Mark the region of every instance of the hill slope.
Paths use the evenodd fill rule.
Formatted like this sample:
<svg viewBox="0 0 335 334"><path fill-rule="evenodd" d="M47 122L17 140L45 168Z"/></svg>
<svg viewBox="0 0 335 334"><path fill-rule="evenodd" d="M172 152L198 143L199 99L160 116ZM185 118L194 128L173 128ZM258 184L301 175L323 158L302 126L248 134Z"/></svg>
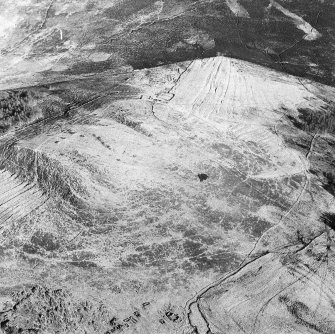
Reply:
<svg viewBox="0 0 335 334"><path fill-rule="evenodd" d="M113 332L168 333L265 332L282 333L282 328L292 331L331 333L334 329L331 321L333 270L333 197L329 173L334 154L332 134L323 130L312 132L302 126L302 111L310 108L331 117L334 89L243 61L222 56L115 75L105 72L92 77L25 89L25 110L32 110L28 118L9 116L1 141L2 172L13 185L22 183L30 189L37 189L27 201L39 203L1 226L1 295L2 299L1 328L6 333L54 333L108 333ZM27 197L17 197L17 205L26 209ZM0 208L9 200L2 195ZM46 106L54 106L53 113Z"/></svg>

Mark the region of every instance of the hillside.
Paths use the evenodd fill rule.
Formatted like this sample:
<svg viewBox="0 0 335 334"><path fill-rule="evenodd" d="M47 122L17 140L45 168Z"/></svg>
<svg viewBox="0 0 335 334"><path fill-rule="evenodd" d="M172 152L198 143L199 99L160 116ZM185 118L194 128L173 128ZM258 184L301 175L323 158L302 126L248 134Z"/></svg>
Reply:
<svg viewBox="0 0 335 334"><path fill-rule="evenodd" d="M223 333L334 333L334 286L335 174L335 114L333 78L331 3L326 1L313 3L262 1L181 1L163 2L141 1L131 4L127 1L18 1L1 7L6 24L0 29L2 70L0 102L0 333L51 333L151 333L215 334ZM279 65L274 54L288 46L299 37L299 50L281 54ZM295 60L300 66L283 65ZM310 19L318 11L316 22Z"/></svg>

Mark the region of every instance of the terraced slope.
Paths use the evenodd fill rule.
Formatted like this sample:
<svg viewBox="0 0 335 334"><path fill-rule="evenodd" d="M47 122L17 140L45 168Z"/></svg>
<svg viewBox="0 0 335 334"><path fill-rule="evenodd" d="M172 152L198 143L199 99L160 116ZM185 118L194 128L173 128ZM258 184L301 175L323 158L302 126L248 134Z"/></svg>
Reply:
<svg viewBox="0 0 335 334"><path fill-rule="evenodd" d="M333 324L322 324L321 314L329 314L332 300L333 231L334 197L325 185L325 174L335 157L332 133L311 133L295 127L301 111L307 108L332 114L330 101L335 95L335 90L328 86L316 84L242 61L219 56L211 58L130 72L119 76L106 72L89 79L50 84L44 91L42 102L58 101L61 107L70 103L64 114L57 113L57 117L42 117L20 129L13 127L0 139L4 175L16 174L18 182L33 184L37 192L45 192L50 200L24 217L15 221L15 229L0 232L6 242L1 251L1 301L0 326L4 332L71 333L218 333L263 332L282 333L282 328L292 331L331 332ZM78 101L88 87L94 91L94 98L70 108L73 101ZM276 309L283 310L283 317L272 317ZM304 288L309 291L312 300L307 302ZM32 93L42 87L31 87Z"/></svg>
<svg viewBox="0 0 335 334"><path fill-rule="evenodd" d="M47 199L47 197L43 195L42 191L34 184L30 184L22 181L7 171L3 170L0 173L1 192L0 197L0 213L1 229L13 222L18 222L30 213L44 204Z"/></svg>

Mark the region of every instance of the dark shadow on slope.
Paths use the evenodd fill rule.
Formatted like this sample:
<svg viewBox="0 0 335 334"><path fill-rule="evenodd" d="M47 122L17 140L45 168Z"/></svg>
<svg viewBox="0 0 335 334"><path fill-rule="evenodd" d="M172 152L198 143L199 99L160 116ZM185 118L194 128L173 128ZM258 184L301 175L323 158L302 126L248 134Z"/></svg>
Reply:
<svg viewBox="0 0 335 334"><path fill-rule="evenodd" d="M289 119L295 127L296 127L307 132L314 133L324 133L335 134L335 109L332 105L327 108L320 108L316 110L313 110L309 108L298 108L299 115L297 119L291 116L288 116Z"/></svg>
<svg viewBox="0 0 335 334"><path fill-rule="evenodd" d="M334 213L326 212L321 215L320 220L326 225L335 231L335 215Z"/></svg>
<svg viewBox="0 0 335 334"><path fill-rule="evenodd" d="M322 134L324 133L335 134L335 104L331 101L327 101L325 96L324 104L319 107L314 109L308 108L297 108L298 113L298 117L287 115L287 117L292 124L297 128L304 131L311 133L317 133ZM287 108L282 108L285 114L287 112Z"/></svg>
<svg viewBox="0 0 335 334"><path fill-rule="evenodd" d="M285 140L288 145L293 148L303 152L306 156L311 149L311 156L309 157L310 165L309 172L317 177L322 183L322 187L328 192L335 197L335 173L333 173L335 162L335 151L334 138L331 137L335 135L335 108L331 106L328 108L320 108L316 110L308 109L297 109L300 113L298 118L288 115L287 117L294 127L306 133L297 132L299 133L288 135L287 133ZM314 137L315 139L313 147L311 145ZM315 134L321 135L316 139Z"/></svg>
<svg viewBox="0 0 335 334"><path fill-rule="evenodd" d="M335 175L330 172L324 172L323 175L326 179L326 183L323 184L323 188L326 190L335 197Z"/></svg>

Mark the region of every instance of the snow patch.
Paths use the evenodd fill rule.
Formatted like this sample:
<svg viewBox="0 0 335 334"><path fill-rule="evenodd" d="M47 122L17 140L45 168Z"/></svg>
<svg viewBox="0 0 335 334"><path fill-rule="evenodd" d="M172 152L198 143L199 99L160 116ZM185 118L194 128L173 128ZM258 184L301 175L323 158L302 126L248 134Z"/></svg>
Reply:
<svg viewBox="0 0 335 334"><path fill-rule="evenodd" d="M250 18L249 14L245 8L240 4L239 4L237 0L226 0L226 3L230 9L235 15L239 17Z"/></svg>
<svg viewBox="0 0 335 334"><path fill-rule="evenodd" d="M18 17L16 16L2 16L1 14L0 19L0 37L4 37L6 35L7 31L15 27L16 23L17 23Z"/></svg>
<svg viewBox="0 0 335 334"><path fill-rule="evenodd" d="M97 52L92 54L91 54L89 58L91 60L94 62L98 62L105 61L110 57L110 54L109 53L101 52Z"/></svg>
<svg viewBox="0 0 335 334"><path fill-rule="evenodd" d="M271 7L274 7L288 17L290 17L294 22L297 28L302 31L306 34L303 38L306 40L311 41L321 37L322 35L313 27L301 17L293 13L286 9L274 0L270 0L270 4L268 8L269 9L271 9Z"/></svg>

